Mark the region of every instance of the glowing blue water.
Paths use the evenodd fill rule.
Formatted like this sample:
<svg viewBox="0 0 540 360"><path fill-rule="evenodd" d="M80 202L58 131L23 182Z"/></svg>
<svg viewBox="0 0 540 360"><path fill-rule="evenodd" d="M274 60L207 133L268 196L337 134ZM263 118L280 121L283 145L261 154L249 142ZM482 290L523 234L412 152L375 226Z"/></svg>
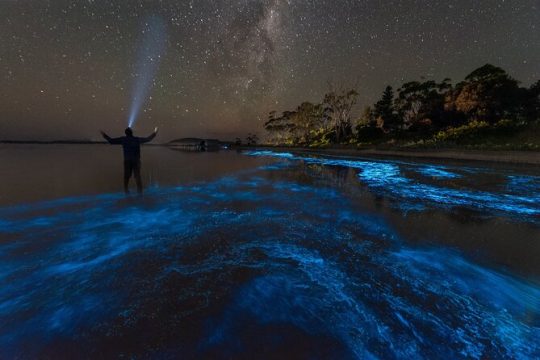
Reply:
<svg viewBox="0 0 540 360"><path fill-rule="evenodd" d="M435 182L459 179L467 175L459 169L389 162L307 158L288 154L278 154L281 162L216 181L177 187L152 189L144 199L128 199L116 194L62 199L55 201L0 209L0 358L48 356L55 357L82 354L92 357L248 357L292 355L315 358L529 358L540 357L540 286L515 276L476 264L451 249L414 247L379 214L360 210L348 195L336 187L288 178L289 167L302 161L310 165L350 167L358 171L358 180L372 191L404 202L445 209L460 205L484 210L487 216L503 216L533 224L539 205L526 199L523 192L537 185L536 180L525 175L509 179L507 192L456 191Z"/></svg>
<svg viewBox="0 0 540 360"><path fill-rule="evenodd" d="M439 165L408 164L396 161L351 160L301 156L288 153L276 153L268 151L251 151L246 154L253 156L271 156L327 166L340 166L358 169L358 178L374 191L398 200L402 209L412 209L423 210L427 206L449 208L459 206L465 206L475 209L494 213L503 212L507 215L519 216L529 216L531 221L535 221L540 213L540 178L536 176L525 176L507 175L507 191L490 192L486 191L476 191L469 188L460 189L448 187L445 183L433 184L406 175L406 172L417 173L430 178L440 180L457 179L462 177L461 170L469 176L475 172L479 172L483 169L462 169Z"/></svg>
<svg viewBox="0 0 540 360"><path fill-rule="evenodd" d="M133 127L141 109L147 100L154 83L161 59L165 51L167 38L166 27L162 19L156 16L153 16L146 19L143 29L143 39L137 57L137 61L134 86L128 122L128 127Z"/></svg>

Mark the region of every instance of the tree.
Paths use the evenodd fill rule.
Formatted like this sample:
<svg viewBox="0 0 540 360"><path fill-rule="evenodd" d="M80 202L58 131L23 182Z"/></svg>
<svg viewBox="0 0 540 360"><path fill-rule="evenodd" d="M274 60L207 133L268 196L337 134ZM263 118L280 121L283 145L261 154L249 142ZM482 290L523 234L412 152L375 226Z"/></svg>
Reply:
<svg viewBox="0 0 540 360"><path fill-rule="evenodd" d="M519 113L520 101L518 82L512 78L502 69L491 64L487 64L470 73L465 80L457 85L455 91L447 98L446 109L460 112L466 115L469 120L478 120L493 123L505 117L514 118Z"/></svg>
<svg viewBox="0 0 540 360"><path fill-rule="evenodd" d="M361 116L357 122L357 126L362 126L375 127L377 124L375 115L371 106L365 106Z"/></svg>
<svg viewBox="0 0 540 360"><path fill-rule="evenodd" d="M398 90L398 96L395 102L396 111L401 118L405 128L415 130L433 125L440 127L444 126L446 121L445 110L444 106L446 93L453 87L450 84L450 79L446 78L440 84L432 80L421 82L414 81L405 83Z"/></svg>
<svg viewBox="0 0 540 360"><path fill-rule="evenodd" d="M296 110L292 119L296 137L298 143L309 143L311 140L311 132L317 129L324 124L324 115L323 106L320 104L314 104L310 102L303 102Z"/></svg>
<svg viewBox="0 0 540 360"><path fill-rule="evenodd" d="M357 123L356 130L356 137L359 142L370 142L377 139L382 138L383 134L382 128L378 127L377 120L371 107L367 105L364 110L360 118Z"/></svg>
<svg viewBox="0 0 540 360"><path fill-rule="evenodd" d="M352 89L347 91L343 90L337 91L338 92L332 90L325 95L323 103L324 105L324 113L323 117L327 117L331 123L334 131L335 131L335 141L339 143L346 139L346 138L352 134L351 115L352 108L356 104L359 93Z"/></svg>
<svg viewBox="0 0 540 360"><path fill-rule="evenodd" d="M402 121L397 115L394 108L394 95L393 90L391 86L387 86L384 91L380 100L375 104L373 114L379 123L379 126L389 131L394 131L398 129L402 126Z"/></svg>
<svg viewBox="0 0 540 360"><path fill-rule="evenodd" d="M294 116L294 112L287 111L283 112L281 116L277 117L275 110L269 113L268 121L264 125L265 129L272 134L272 140L276 143L281 143L289 139L293 130L295 126L292 120Z"/></svg>
<svg viewBox="0 0 540 360"><path fill-rule="evenodd" d="M420 139L443 139L447 134L457 134L458 138L465 132L469 132L475 138L485 136L487 130L507 134L509 130L519 129L529 121L540 120L540 80L533 84L528 88L522 87L502 69L492 65L487 64L470 73L464 80L455 86L451 86L450 79L445 79L441 82L430 80L405 82L395 93L390 85L385 88L379 100L371 107L366 107L357 122L354 135L359 142L364 143L379 140L389 140L394 136L413 144ZM269 114L265 127L276 143L301 144L312 146L325 146L350 140L353 133L352 129L351 114L358 97L358 92L343 87L335 91L330 84L330 91L325 95L322 103L303 102L293 111L285 111L279 115L274 111ZM248 139L248 143L252 143L253 139ZM434 131L438 132L434 138Z"/></svg>
<svg viewBox="0 0 540 360"><path fill-rule="evenodd" d="M521 89L522 93L521 97L523 100L522 116L528 121L540 120L540 80L538 80L527 89Z"/></svg>

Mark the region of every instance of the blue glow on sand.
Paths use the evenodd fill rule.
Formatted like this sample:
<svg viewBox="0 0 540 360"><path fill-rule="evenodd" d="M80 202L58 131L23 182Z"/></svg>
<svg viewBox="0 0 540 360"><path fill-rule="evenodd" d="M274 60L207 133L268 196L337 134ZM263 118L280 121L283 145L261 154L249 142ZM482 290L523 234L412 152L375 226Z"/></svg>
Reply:
<svg viewBox="0 0 540 360"><path fill-rule="evenodd" d="M129 113L128 126L133 127L137 119L139 112L147 100L149 92L152 88L159 66L160 61L165 51L167 38L166 26L163 20L159 17L155 16L151 16L146 19L145 25L143 31L143 39L137 55L136 77L133 89L132 102Z"/></svg>
<svg viewBox="0 0 540 360"><path fill-rule="evenodd" d="M462 176L461 175L448 171L445 167L441 166L425 165L419 167L418 172L425 176L431 177L439 179L454 179L459 178Z"/></svg>
<svg viewBox="0 0 540 360"><path fill-rule="evenodd" d="M307 357L379 358L537 358L540 354L540 287L536 284L471 262L458 253L444 249L412 248L381 216L360 211L346 194L332 187L301 183L277 175L288 168L257 169L211 182L172 188L152 188L142 200L127 199L117 194L72 198L0 209L0 358L66 357L65 350L71 348L90 357L181 357L186 358L221 357L257 357L261 351L299 351ZM389 187L395 187L412 192L419 191L412 180L403 176L400 166L387 161L378 163L336 160L328 165L352 165L372 189L396 196ZM440 204L432 195L425 197L428 203ZM501 214L514 215L513 207ZM301 348L305 343L316 352Z"/></svg>

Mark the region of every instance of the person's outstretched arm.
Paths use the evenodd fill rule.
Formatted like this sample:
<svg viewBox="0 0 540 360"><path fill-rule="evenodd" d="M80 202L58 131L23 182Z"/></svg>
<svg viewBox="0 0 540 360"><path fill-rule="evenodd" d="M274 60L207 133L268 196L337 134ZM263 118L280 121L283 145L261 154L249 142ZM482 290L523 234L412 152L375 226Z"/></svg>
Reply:
<svg viewBox="0 0 540 360"><path fill-rule="evenodd" d="M122 140L122 138L112 138L107 135L104 131L100 131L102 135L109 144L121 144Z"/></svg>
<svg viewBox="0 0 540 360"><path fill-rule="evenodd" d="M140 138L140 142L143 143L149 142L154 139L157 134L158 130L157 126L154 130L154 132L150 135L148 137Z"/></svg>

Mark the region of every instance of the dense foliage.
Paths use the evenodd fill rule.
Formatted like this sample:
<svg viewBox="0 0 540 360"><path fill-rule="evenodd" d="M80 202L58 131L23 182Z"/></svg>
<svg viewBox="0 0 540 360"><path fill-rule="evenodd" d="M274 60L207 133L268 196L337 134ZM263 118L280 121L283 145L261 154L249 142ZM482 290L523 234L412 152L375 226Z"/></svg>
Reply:
<svg viewBox="0 0 540 360"><path fill-rule="evenodd" d="M405 144L426 143L434 144L439 143L469 144L488 136L508 135L538 121L540 117L540 80L528 88L522 87L501 68L487 64L470 73L464 80L453 86L448 78L438 82L432 80L407 82L395 91L391 86L387 86L378 101L372 106L366 107L359 118L353 119L354 108L357 102L358 92L352 89L333 90L326 94L320 104L304 102L294 110L281 113L271 112L265 126L270 136L270 142L274 144L312 146L324 146L334 144L366 144L399 143Z"/></svg>

